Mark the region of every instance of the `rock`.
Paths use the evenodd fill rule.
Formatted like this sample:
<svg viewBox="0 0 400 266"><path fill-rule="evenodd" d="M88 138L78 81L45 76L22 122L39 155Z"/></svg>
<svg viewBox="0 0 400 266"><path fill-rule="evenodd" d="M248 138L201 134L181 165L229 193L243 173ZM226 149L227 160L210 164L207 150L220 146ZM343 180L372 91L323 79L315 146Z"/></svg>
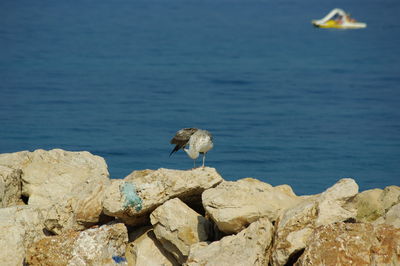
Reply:
<svg viewBox="0 0 400 266"><path fill-rule="evenodd" d="M314 228L318 213L318 204L314 201L305 201L292 208L287 210L277 222L274 239L274 244L271 251L271 265L285 265L290 259L292 257L306 247L306 243Z"/></svg>
<svg viewBox="0 0 400 266"><path fill-rule="evenodd" d="M392 206L389 210L385 215L385 224L388 224L400 229L400 202L399 204Z"/></svg>
<svg viewBox="0 0 400 266"><path fill-rule="evenodd" d="M107 179L102 182L87 182L87 186L77 187L74 191L73 195L71 199L71 204L76 220L78 224L94 224L98 222L103 209L103 198L107 187L110 183Z"/></svg>
<svg viewBox="0 0 400 266"><path fill-rule="evenodd" d="M394 186L387 186L384 190L380 189L376 189L368 190L362 192L356 195L351 201L347 203L347 206L354 208L357 210L356 220L360 222L372 222L381 217L394 205L400 202L400 187Z"/></svg>
<svg viewBox="0 0 400 266"><path fill-rule="evenodd" d="M103 158L93 155L86 151L80 152L70 152L58 149L48 151L42 150L36 150L32 152L25 151L21 152L5 154L0 154L0 165L22 170L22 194L29 198L29 205L38 205L43 207L50 206L55 203L71 198L71 193L76 189L82 189L82 187L91 186L96 183L105 183L109 182L109 175L106 164Z"/></svg>
<svg viewBox="0 0 400 266"><path fill-rule="evenodd" d="M114 265L118 265L114 258L123 258L128 237L127 230L124 224L119 223L104 225L98 228L94 228L79 232L75 231L71 231L55 236L50 236L42 239L32 244L27 253L26 262L30 265Z"/></svg>
<svg viewBox="0 0 400 266"><path fill-rule="evenodd" d="M275 221L282 212L300 202L301 198L297 197L293 192L286 187L279 186L275 187L255 179L250 178L246 178L234 182L226 181L214 188L206 190L202 196L203 205L207 213L217 225L220 230L226 233L235 233L239 232L245 228L251 223L262 217L266 217L271 221Z"/></svg>
<svg viewBox="0 0 400 266"><path fill-rule="evenodd" d="M93 225L98 223L102 212L102 201L105 189L105 185L101 183L97 184L91 184L91 186L84 186L79 189L77 188L74 193L71 193L71 198L67 200L52 204L50 207L41 208L45 226L47 230L56 234L60 234L69 230L83 230Z"/></svg>
<svg viewBox="0 0 400 266"><path fill-rule="evenodd" d="M110 182L106 164L103 158L91 154L87 152L69 152L58 149L49 151L39 150L32 152L20 152L0 155L0 165L5 165L22 172L22 193L29 198L28 204L32 206L40 206L44 211L45 224L47 229L57 234L70 229L81 230L86 228L98 222L103 208L102 202L105 189Z"/></svg>
<svg viewBox="0 0 400 266"><path fill-rule="evenodd" d="M385 215L379 218L372 223L377 224L386 224L394 226L396 228L400 228L400 203L391 207Z"/></svg>
<svg viewBox="0 0 400 266"><path fill-rule="evenodd" d="M385 225L374 226L367 223L347 223L340 222L318 227L311 236L307 247L295 265L400 265L400 229Z"/></svg>
<svg viewBox="0 0 400 266"><path fill-rule="evenodd" d="M0 166L0 208L8 207L11 206L24 204L21 200L21 175L22 171L18 169L14 169L4 166Z"/></svg>
<svg viewBox="0 0 400 266"><path fill-rule="evenodd" d="M207 240L210 225L208 221L190 208L177 197L166 202L153 211L150 216L151 222L154 228L154 232L158 240L161 242L165 249L172 253L179 263L185 262L189 253L190 247L192 244Z"/></svg>
<svg viewBox="0 0 400 266"><path fill-rule="evenodd" d="M217 173L215 169L206 167L187 171L166 169L135 171L123 180L113 180L111 186L108 187L105 193L105 197L103 203L105 214L110 216L117 217L129 225L139 225L145 223L148 219L148 215L157 207L172 198L178 197L184 201L189 202L200 198L203 191L209 188L213 187L222 182L222 177Z"/></svg>
<svg viewBox="0 0 400 266"><path fill-rule="evenodd" d="M359 193L348 205L355 207L357 211L356 220L360 222L371 222L382 216L384 213L382 202L380 199L383 191L382 189L373 189L371 190L367 190Z"/></svg>
<svg viewBox="0 0 400 266"><path fill-rule="evenodd" d="M127 260L128 266L138 266L157 265L172 266L176 266L180 265L171 254L164 250L161 243L157 240L152 229L148 228L132 242L128 243L125 254Z"/></svg>
<svg viewBox="0 0 400 266"><path fill-rule="evenodd" d="M258 266L268 265L268 257L266 257L266 251L271 244L273 233L273 226L267 218L262 218L253 223L236 235L227 236L218 241L210 243L202 242L191 246L189 257L185 265L191 266L198 265L216 266L223 265L260 265Z"/></svg>
<svg viewBox="0 0 400 266"><path fill-rule="evenodd" d="M358 194L358 186L354 180L349 178L345 178L340 180L333 186L329 188L319 196L318 200L318 216L316 222L316 226L323 225L331 223L338 221L343 221L351 218L355 218L356 214L356 210L351 208L346 208L346 202L351 198Z"/></svg>
<svg viewBox="0 0 400 266"><path fill-rule="evenodd" d="M393 206L399 203L400 203L400 186L387 186L383 191L380 199L381 199L383 207L385 210L385 212L391 208Z"/></svg>
<svg viewBox="0 0 400 266"><path fill-rule="evenodd" d="M308 240L313 231L317 226L329 224L350 219L355 217L356 211L350 208L345 208L346 202L357 194L358 190L358 186L353 179L341 179L334 185L321 194L314 197L309 197L292 208L285 211L276 223L276 228L274 244L271 250L271 261L272 265L283 265L289 262L289 265L295 257L305 248Z"/></svg>
<svg viewBox="0 0 400 266"><path fill-rule="evenodd" d="M27 206L14 206L12 207L4 208L0 209L0 248L0 257L1 265L22 265L25 257L25 249L34 242L46 236L43 231L44 226L42 223L43 219L42 219L40 210Z"/></svg>

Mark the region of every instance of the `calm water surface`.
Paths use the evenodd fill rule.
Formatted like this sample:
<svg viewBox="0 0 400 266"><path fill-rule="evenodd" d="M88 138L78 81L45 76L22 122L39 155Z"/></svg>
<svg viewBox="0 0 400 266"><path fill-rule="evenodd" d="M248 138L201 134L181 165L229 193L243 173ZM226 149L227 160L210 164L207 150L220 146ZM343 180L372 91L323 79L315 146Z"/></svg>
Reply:
<svg viewBox="0 0 400 266"><path fill-rule="evenodd" d="M274 185L289 183L298 194L319 193L343 177L354 177L362 190L390 185L400 185L400 26L398 19L400 0L317 1L271 0L223 0L185 1L181 0L51 1L6 0L0 2L0 153L26 150L60 148L68 150L86 150L106 158L112 178L121 178L138 169L176 168L185 169L192 167L192 161L182 151L168 158L172 146L168 143L176 131L183 127L198 127L210 130L214 134L215 148L208 154L206 164L216 168L225 179L232 180L245 177L254 177ZM368 28L361 30L325 30L313 28L310 21L322 17L335 6L350 11L354 17L368 24Z"/></svg>

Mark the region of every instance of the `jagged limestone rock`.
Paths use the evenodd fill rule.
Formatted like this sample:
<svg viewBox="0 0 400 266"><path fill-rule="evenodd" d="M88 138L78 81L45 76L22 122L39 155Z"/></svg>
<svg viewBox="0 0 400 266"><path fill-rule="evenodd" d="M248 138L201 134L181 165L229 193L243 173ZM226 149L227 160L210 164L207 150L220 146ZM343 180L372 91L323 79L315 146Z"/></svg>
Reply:
<svg viewBox="0 0 400 266"><path fill-rule="evenodd" d="M154 234L153 229L148 228L146 230L127 245L125 254L129 266L142 266L155 265L172 266L176 266L180 265L170 253L166 251L160 242L159 242Z"/></svg>
<svg viewBox="0 0 400 266"><path fill-rule="evenodd" d="M21 196L21 177L22 171L19 169L13 169L9 167L0 165L0 208L24 204L22 203Z"/></svg>
<svg viewBox="0 0 400 266"><path fill-rule="evenodd" d="M259 266L268 265L269 259L266 254L272 240L274 227L267 218L260 218L259 220L252 223L248 227L237 234L223 237L220 241L216 241L211 243L201 242L197 244L193 244L190 249L190 255L185 265L190 266L202 265L213 266L227 265L234 266L250 265Z"/></svg>
<svg viewBox="0 0 400 266"><path fill-rule="evenodd" d="M177 197L166 202L151 213L151 222L154 228L154 232L158 240L161 242L165 249L172 253L179 263L184 263L189 253L190 247L191 245L208 239L208 234L210 225L209 221L190 208Z"/></svg>
<svg viewBox="0 0 400 266"><path fill-rule="evenodd" d="M93 155L86 151L80 152L71 152L58 149L48 151L42 150L36 150L33 152L26 151L6 154L0 154L0 166L5 166L21 172L22 188L22 193L28 200L29 206L36 206L42 209L47 209L50 211L44 213L48 230L58 233L71 229L83 229L98 222L103 208L102 203L104 192L110 181L106 163L103 158Z"/></svg>
<svg viewBox="0 0 400 266"><path fill-rule="evenodd" d="M27 252L26 260L29 265L52 265L56 266L61 265L118 265L113 258L124 257L126 243L128 242L128 238L127 229L123 223L115 223L101 226L102 227L88 229L84 231L71 231L55 236L46 237L32 244L29 248Z"/></svg>
<svg viewBox="0 0 400 266"><path fill-rule="evenodd" d="M310 236L316 227L355 218L356 214L356 210L347 206L346 203L358 193L358 186L352 178L342 179L322 193L313 197L309 197L295 206L285 211L276 222L276 228L273 247L270 251L271 255L271 265L284 265L294 256L305 248Z"/></svg>
<svg viewBox="0 0 400 266"><path fill-rule="evenodd" d="M129 225L138 225L143 224L148 220L150 212L168 200L177 197L186 202L196 201L200 198L203 191L209 188L213 187L222 182L222 177L218 174L214 168L205 167L186 171L165 169L135 171L123 180L112 180L112 184L106 189L105 196L103 203L104 207L104 213L110 216L117 217Z"/></svg>
<svg viewBox="0 0 400 266"><path fill-rule="evenodd" d="M295 265L389 265L400 265L400 230L388 225L380 225L374 226L368 223L347 223L339 222L318 227L314 231L307 246Z"/></svg>
<svg viewBox="0 0 400 266"><path fill-rule="evenodd" d="M40 209L28 206L13 206L6 208L0 208L0 215L0 264L6 266L22 265L25 257L26 250L32 243L45 237L44 230L43 220Z"/></svg>
<svg viewBox="0 0 400 266"><path fill-rule="evenodd" d="M303 199L299 198L290 190L281 186L273 187L268 184L252 178L246 178L234 182L226 181L214 188L206 190L202 196L203 205L208 215L217 225L220 230L226 233L235 233L239 232L245 228L251 223L262 217L266 217L271 221L275 221L283 211L295 205Z"/></svg>

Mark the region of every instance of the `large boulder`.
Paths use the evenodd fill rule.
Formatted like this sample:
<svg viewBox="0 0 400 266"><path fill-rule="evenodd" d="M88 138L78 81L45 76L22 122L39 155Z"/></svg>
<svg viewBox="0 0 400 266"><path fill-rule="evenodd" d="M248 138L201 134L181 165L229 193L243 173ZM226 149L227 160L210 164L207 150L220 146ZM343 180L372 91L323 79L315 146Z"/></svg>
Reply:
<svg viewBox="0 0 400 266"><path fill-rule="evenodd" d="M249 227L243 230L239 234L224 237L219 241L209 243L205 242L201 242L197 244L193 244L190 249L190 254L185 265L191 266L200 265L216 266L223 265L241 265L250 265L261 266L268 265L269 261L266 252L271 243L273 235L273 226L267 218L260 218L259 220L249 225Z"/></svg>
<svg viewBox="0 0 400 266"><path fill-rule="evenodd" d="M349 178L343 178L331 187L325 191L317 198L318 208L318 216L315 222L316 226L323 225L339 221L343 221L348 219L355 218L356 214L356 210L353 208L347 206L346 203L352 198L357 195L359 188L357 184L353 179Z"/></svg>
<svg viewBox="0 0 400 266"><path fill-rule="evenodd" d="M375 224L386 224L394 226L396 228L400 228L400 203L398 203L390 208L384 215L373 222Z"/></svg>
<svg viewBox="0 0 400 266"><path fill-rule="evenodd" d="M0 165L0 208L23 204L21 197L21 177L22 171L19 169L13 169L9 167Z"/></svg>
<svg viewBox="0 0 400 266"><path fill-rule="evenodd" d="M172 266L176 266L180 265L171 254L166 251L158 240L154 234L153 229L149 228L145 228L142 233L135 237L135 239L127 244L125 255L129 266L142 266L155 265Z"/></svg>
<svg viewBox="0 0 400 266"><path fill-rule="evenodd" d="M224 179L217 173L215 169L206 167L207 168L199 168L191 170L176 170L164 169L135 171L128 176L123 180L113 180L111 185L107 188L103 202L105 214L110 216L117 217L129 225L139 225L145 223L148 219L149 214L157 207L172 198L178 197L186 202L198 201L203 191L217 185Z"/></svg>
<svg viewBox="0 0 400 266"><path fill-rule="evenodd" d="M96 183L105 183L109 181L109 174L104 159L85 151L79 152L71 152L58 149L48 151L42 150L36 150L32 152L25 151L13 153L0 154L0 165L22 170L22 192L24 196L29 197L29 204L34 205L39 205L43 207L52 205L54 203L70 198L70 193L83 186L90 186Z"/></svg>
<svg viewBox="0 0 400 266"><path fill-rule="evenodd" d="M0 210L0 259L1 265L23 265L26 250L32 243L45 237L44 230L43 219L41 215L41 210L27 206L12 206L14 207L2 208Z"/></svg>
<svg viewBox="0 0 400 266"><path fill-rule="evenodd" d="M302 198L296 196L288 186L283 186L273 187L268 184L252 178L246 178L234 182L226 181L214 188L206 190L202 196L203 205L207 213L216 224L220 230L226 233L236 233L247 227L248 225L262 217L266 217L271 221L275 221L282 212L302 201Z"/></svg>
<svg viewBox="0 0 400 266"><path fill-rule="evenodd" d="M394 205L400 203L400 187L396 186L387 186L384 190L380 189L374 189L368 190L361 192L355 196L352 200L347 203L347 205L357 210L356 220L360 222L372 222L381 217Z"/></svg>
<svg viewBox="0 0 400 266"><path fill-rule="evenodd" d="M349 220L356 217L356 210L346 207L346 202L358 193L358 186L353 179L346 178L340 180L334 185L322 193L313 197L310 197L291 208L286 210L279 218L276 223L276 228L274 240L274 244L271 250L271 265L283 265L291 261L306 247L308 239L316 227L342 221Z"/></svg>
<svg viewBox="0 0 400 266"><path fill-rule="evenodd" d="M26 261L29 265L106 265L117 265L116 258L123 258L128 237L127 229L123 223L116 223L114 224L104 225L98 228L94 228L79 232L75 231L71 231L55 236L50 236L42 239L31 245L27 252Z"/></svg>
<svg viewBox="0 0 400 266"><path fill-rule="evenodd" d="M154 228L154 232L158 240L161 242L165 249L172 253L179 263L185 262L189 254L190 246L201 241L207 241L210 225L209 221L190 208L177 197L166 202L151 213L151 222Z"/></svg>
<svg viewBox="0 0 400 266"><path fill-rule="evenodd" d="M295 265L389 265L400 265L400 230L387 225L382 225L374 226L368 223L347 223L339 222L337 223L321 226L315 229L305 250Z"/></svg>
<svg viewBox="0 0 400 266"><path fill-rule="evenodd" d="M49 211L43 216L47 220L46 225L47 229L57 234L70 229L83 229L98 222L103 208L102 202L105 189L110 183L107 166L103 158L93 155L88 152L70 152L57 149L48 151L38 150L31 152L25 151L0 155L0 165L14 169L21 172L22 188L22 193L28 200L29 206L36 206Z"/></svg>

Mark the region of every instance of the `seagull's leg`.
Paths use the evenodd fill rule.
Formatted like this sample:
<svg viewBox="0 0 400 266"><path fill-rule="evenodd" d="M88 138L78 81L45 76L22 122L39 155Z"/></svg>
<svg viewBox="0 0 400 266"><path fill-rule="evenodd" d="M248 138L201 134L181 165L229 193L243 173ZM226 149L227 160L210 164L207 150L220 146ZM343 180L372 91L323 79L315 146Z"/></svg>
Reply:
<svg viewBox="0 0 400 266"><path fill-rule="evenodd" d="M202 168L206 167L205 166L205 159L206 153L203 153L203 161Z"/></svg>

